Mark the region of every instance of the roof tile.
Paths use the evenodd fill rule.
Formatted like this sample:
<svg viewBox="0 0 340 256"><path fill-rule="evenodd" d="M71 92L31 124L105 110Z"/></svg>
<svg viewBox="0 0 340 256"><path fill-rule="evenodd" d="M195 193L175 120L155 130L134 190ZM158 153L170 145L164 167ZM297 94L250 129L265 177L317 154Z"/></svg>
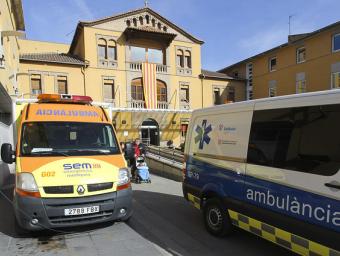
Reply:
<svg viewBox="0 0 340 256"><path fill-rule="evenodd" d="M76 65L85 65L85 62L76 56L68 54L62 53L23 53L25 54L20 54L20 61L30 61L39 62L58 63Z"/></svg>

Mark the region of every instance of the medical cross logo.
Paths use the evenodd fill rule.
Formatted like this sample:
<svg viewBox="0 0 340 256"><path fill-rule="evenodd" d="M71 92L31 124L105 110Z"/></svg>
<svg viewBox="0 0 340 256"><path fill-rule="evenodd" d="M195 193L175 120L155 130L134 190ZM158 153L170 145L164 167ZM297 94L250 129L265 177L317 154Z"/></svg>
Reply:
<svg viewBox="0 0 340 256"><path fill-rule="evenodd" d="M211 124L210 123L207 127L207 120L203 120L202 123L202 127L198 125L195 130L197 134L197 135L195 138L195 143L196 145L199 141L199 149L203 149L204 143L209 144L211 139L208 135L212 130Z"/></svg>

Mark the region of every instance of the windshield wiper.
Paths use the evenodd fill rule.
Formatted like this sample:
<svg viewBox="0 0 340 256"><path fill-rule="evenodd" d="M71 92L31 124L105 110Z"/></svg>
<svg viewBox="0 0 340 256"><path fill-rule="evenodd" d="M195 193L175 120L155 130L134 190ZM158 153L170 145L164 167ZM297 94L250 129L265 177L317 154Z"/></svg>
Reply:
<svg viewBox="0 0 340 256"><path fill-rule="evenodd" d="M57 155L66 156L68 157L69 155L63 152L57 151L42 151L38 152L32 152L29 154L34 155L52 155L56 154Z"/></svg>
<svg viewBox="0 0 340 256"><path fill-rule="evenodd" d="M109 150L97 149L71 149L73 150L69 150L69 152L81 152L79 153L90 152L101 153L107 155L109 155L111 152Z"/></svg>

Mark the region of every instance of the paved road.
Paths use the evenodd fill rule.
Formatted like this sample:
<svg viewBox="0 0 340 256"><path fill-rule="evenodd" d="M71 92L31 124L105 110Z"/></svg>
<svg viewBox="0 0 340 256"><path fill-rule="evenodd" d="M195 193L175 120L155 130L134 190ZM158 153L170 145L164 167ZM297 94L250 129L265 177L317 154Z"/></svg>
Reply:
<svg viewBox="0 0 340 256"><path fill-rule="evenodd" d="M128 224L124 223L107 224L99 226L94 226L73 230L68 233L55 233L45 232L36 234L32 237L18 237L13 230L13 213L9 203L0 196L0 256L7 256L16 255L20 256L51 255L75 256L132 255L150 256L155 255L233 255L274 255L278 256L291 254L285 250L248 233L238 230L231 237L221 239L213 237L205 231L199 211L194 208L183 199L181 189L181 183L176 182L152 175L152 184L134 184L134 215Z"/></svg>
<svg viewBox="0 0 340 256"><path fill-rule="evenodd" d="M217 238L210 235L205 229L200 211L189 204L183 197L181 183L166 179L153 175L151 184L134 184L134 209L135 213L129 224L134 230L150 241L174 255L181 255L185 256L190 255L221 255L244 256L249 255L274 256L293 255L290 252L284 249L242 230L236 230L234 234L226 238Z"/></svg>

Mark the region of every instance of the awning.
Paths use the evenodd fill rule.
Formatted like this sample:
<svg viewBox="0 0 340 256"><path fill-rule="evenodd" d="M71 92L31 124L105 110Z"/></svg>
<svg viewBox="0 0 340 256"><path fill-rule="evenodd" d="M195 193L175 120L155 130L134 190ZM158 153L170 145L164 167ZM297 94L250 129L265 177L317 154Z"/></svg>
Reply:
<svg viewBox="0 0 340 256"><path fill-rule="evenodd" d="M129 27L125 29L124 34L126 37L127 41L135 39L147 39L154 40L160 43L162 43L167 47L168 47L177 35L172 33L165 32L152 27L146 26L142 27Z"/></svg>

